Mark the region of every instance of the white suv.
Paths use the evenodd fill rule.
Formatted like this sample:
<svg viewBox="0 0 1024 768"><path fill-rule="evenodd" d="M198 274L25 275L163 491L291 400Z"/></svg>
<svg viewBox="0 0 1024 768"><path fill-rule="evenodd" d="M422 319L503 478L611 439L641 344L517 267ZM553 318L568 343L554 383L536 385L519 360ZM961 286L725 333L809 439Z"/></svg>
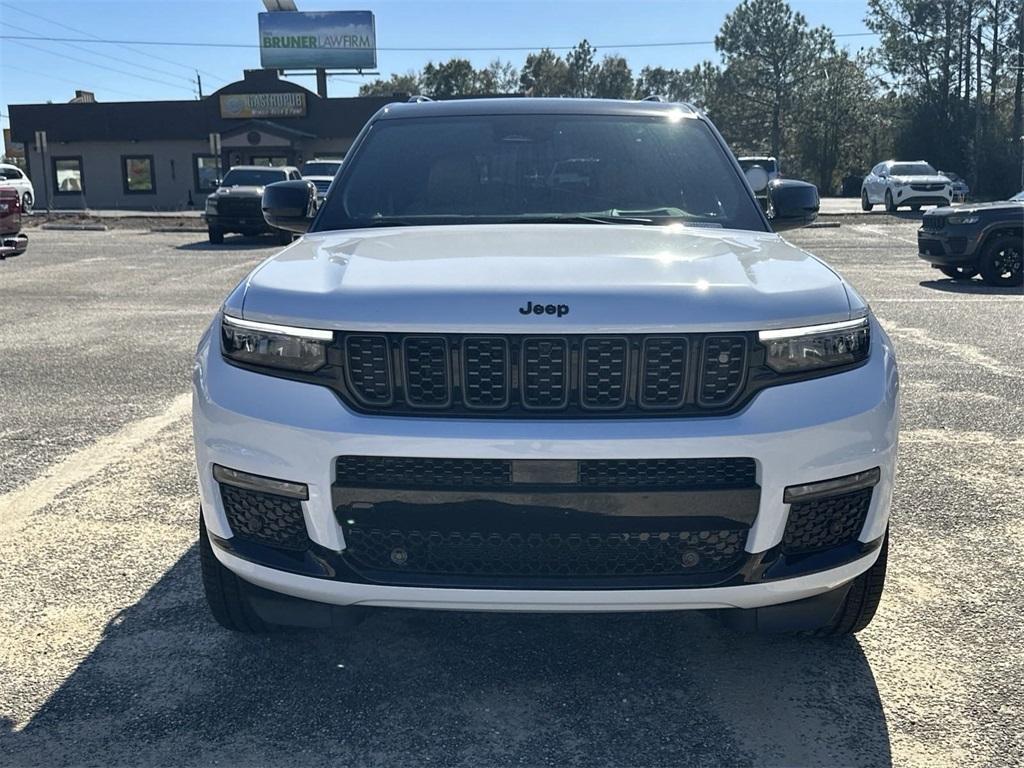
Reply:
<svg viewBox="0 0 1024 768"><path fill-rule="evenodd" d="M953 198L952 181L947 177L942 175L925 161L899 161L891 160L877 164L863 180L861 195L861 206L864 211L871 211L875 204L884 204L886 212L893 213L901 206L908 206L916 212L923 205L949 206Z"/></svg>
<svg viewBox="0 0 1024 768"><path fill-rule="evenodd" d="M562 99L494 99L389 105L363 129L322 207L305 181L268 185L262 206L270 224L306 234L257 268L229 295L199 344L194 373L193 421L201 502L200 549L205 591L215 619L232 630L261 631L280 624L343 625L366 607L520 611L714 610L739 627L844 634L865 627L879 603L885 573L889 511L897 449L898 379L893 346L857 292L828 266L772 232L813 221L819 200L813 185L781 179L770 184L767 219L720 135L702 113L680 104Z"/></svg>
<svg viewBox="0 0 1024 768"><path fill-rule="evenodd" d="M15 165L0 163L0 186L12 187L18 191L21 202L22 212L27 213L31 212L35 202L34 189L31 181L27 175Z"/></svg>

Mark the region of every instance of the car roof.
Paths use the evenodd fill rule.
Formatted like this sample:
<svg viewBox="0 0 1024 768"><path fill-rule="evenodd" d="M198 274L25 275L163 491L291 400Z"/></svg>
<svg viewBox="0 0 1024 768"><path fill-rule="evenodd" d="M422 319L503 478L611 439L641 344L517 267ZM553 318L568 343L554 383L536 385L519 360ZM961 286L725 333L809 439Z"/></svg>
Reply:
<svg viewBox="0 0 1024 768"><path fill-rule="evenodd" d="M293 166L277 166L255 165L236 165L230 167L229 170L274 170L284 172L295 170L299 170Z"/></svg>
<svg viewBox="0 0 1024 768"><path fill-rule="evenodd" d="M386 105L377 114L375 119L391 119L417 117L520 114L617 115L659 116L669 113L679 113L687 117L701 117L701 112L690 104L679 102L633 101L606 99L516 97L510 98L456 99L440 101L416 101Z"/></svg>

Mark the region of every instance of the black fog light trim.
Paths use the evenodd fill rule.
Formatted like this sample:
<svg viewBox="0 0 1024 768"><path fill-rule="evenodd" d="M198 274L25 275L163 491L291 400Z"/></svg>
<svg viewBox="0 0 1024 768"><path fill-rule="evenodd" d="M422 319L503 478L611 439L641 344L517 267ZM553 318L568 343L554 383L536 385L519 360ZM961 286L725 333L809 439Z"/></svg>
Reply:
<svg viewBox="0 0 1024 768"><path fill-rule="evenodd" d="M213 477L220 483L252 491L266 493L299 500L309 500L308 487L304 484L251 474L231 469L215 464L213 468Z"/></svg>
<svg viewBox="0 0 1024 768"><path fill-rule="evenodd" d="M785 488L783 499L785 503L797 503L850 492L875 486L880 480L880 468L876 467L862 472L818 482L792 486Z"/></svg>

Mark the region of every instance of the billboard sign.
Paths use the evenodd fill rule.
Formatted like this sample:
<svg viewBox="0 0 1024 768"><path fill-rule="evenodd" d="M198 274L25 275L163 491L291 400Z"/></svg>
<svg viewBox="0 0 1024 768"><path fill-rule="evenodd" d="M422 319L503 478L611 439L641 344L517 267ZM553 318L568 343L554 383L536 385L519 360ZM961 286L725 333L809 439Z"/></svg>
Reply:
<svg viewBox="0 0 1024 768"><path fill-rule="evenodd" d="M245 94L220 94L220 107L221 117L227 119L243 119L277 117L304 117L306 113L306 94L302 92L285 92L281 93Z"/></svg>
<svg viewBox="0 0 1024 768"><path fill-rule="evenodd" d="M360 70L377 68L374 15L369 11L331 11L327 12L265 12L259 14L259 30L262 67L274 69L306 69L315 68Z"/></svg>

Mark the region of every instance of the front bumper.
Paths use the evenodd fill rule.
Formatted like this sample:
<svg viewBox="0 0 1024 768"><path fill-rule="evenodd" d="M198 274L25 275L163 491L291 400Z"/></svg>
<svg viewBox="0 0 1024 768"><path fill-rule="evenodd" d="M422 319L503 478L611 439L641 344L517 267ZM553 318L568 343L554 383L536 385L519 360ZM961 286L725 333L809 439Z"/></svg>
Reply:
<svg viewBox="0 0 1024 768"><path fill-rule="evenodd" d="M978 251L983 237L983 229L968 225L946 225L942 230L931 230L919 229L917 233L919 258L937 266L970 266L976 263Z"/></svg>
<svg viewBox="0 0 1024 768"><path fill-rule="evenodd" d="M251 213L237 214L219 214L204 213L203 218L209 228L217 228L229 232L268 232L274 230L263 217L261 211L255 211Z"/></svg>
<svg viewBox="0 0 1024 768"><path fill-rule="evenodd" d="M0 258L5 258L22 254L27 250L28 244L28 238L26 234L0 235Z"/></svg>
<svg viewBox="0 0 1024 768"><path fill-rule="evenodd" d="M367 416L352 412L327 388L252 373L224 363L215 334L207 334L200 346L194 373L194 429L200 490L206 524L218 559L248 582L279 593L327 604L510 610L639 610L765 606L811 597L847 582L873 564L887 525L897 446L898 380L891 344L873 320L873 351L868 363L858 369L829 377L762 390L742 411L731 416L644 420L516 421ZM754 519L745 540L746 561L744 576L721 585L674 588L656 584L639 588L560 588L556 582L525 590L510 582L498 588L464 588L456 583L394 586L349 578L337 564L346 547L343 526L335 514L335 458L342 455L527 460L645 459L749 457L755 461L759 494ZM820 557L798 576L773 560L775 572L755 572L780 547L789 512L782 495L787 486L854 474L878 467L881 473L857 539L839 558ZM318 576L285 564L275 568L233 536L212 467L216 464L257 475L287 479L309 487L302 511L314 561L324 566Z"/></svg>

